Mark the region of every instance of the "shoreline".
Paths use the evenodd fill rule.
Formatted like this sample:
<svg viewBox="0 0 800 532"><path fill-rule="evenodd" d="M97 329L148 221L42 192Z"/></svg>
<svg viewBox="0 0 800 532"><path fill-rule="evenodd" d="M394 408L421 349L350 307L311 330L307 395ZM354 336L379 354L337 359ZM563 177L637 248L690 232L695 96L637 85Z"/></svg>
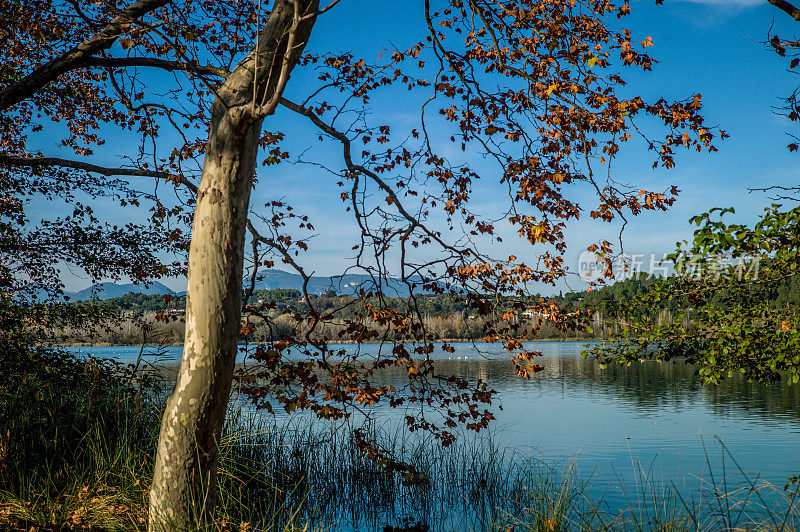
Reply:
<svg viewBox="0 0 800 532"><path fill-rule="evenodd" d="M49 344L54 348L100 347L141 347L142 344L133 343L125 344L106 342L65 342ZM535 343L540 342L600 342L611 341L606 339L572 338L541 338L543 339L523 340L527 342ZM489 343L482 339L464 339L443 338L432 341L437 344L446 343ZM162 347L175 347L185 345L182 343L167 343L159 344L153 343L144 345L151 347L161 346ZM329 345L341 345L358 344L358 342L351 340L343 341L328 341ZM384 343L385 344L391 343L391 341L366 341L360 343L367 345ZM258 342L253 342L249 345L258 345Z"/></svg>

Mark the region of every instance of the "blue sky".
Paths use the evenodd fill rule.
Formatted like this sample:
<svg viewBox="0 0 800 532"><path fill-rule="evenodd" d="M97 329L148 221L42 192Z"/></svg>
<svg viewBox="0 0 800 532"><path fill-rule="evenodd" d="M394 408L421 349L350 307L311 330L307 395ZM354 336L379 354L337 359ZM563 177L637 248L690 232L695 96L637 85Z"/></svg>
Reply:
<svg viewBox="0 0 800 532"><path fill-rule="evenodd" d="M800 32L800 25L764 0L717 0L695 1L666 0L665 5L655 6L653 1L632 1L632 14L621 22L640 38L651 35L656 46L648 50L659 62L652 71L628 77L631 93L677 100L698 92L702 93L706 119L731 134L715 154L680 153L675 170L650 169L652 158L637 151L619 159L614 168L630 182L660 190L676 184L682 191L675 207L666 213L648 214L632 219L623 238L626 252L660 254L672 250L676 241L690 237L689 217L715 206L734 206L737 220L751 223L770 200L762 193L747 194L748 187L798 183L798 155L787 152L789 121L772 111L800 80L786 70L787 62L762 45L771 26L779 35L790 36ZM311 165L281 165L259 171L259 185L251 198L254 209L272 199L284 198L295 205L298 211L310 215L318 233L302 263L322 276L342 271L355 234L352 222L338 200L337 180ZM317 22L309 49L352 51L366 57L375 56L391 42L403 49L422 29L422 2L364 2L344 0ZM342 166L336 145L320 145L302 122L282 111L265 121L265 128L287 131L287 148L294 154L310 146L334 167ZM584 216L567 232L568 260L600 236L615 241L619 226L597 223ZM476 208L491 213L501 189L488 178L476 188ZM417 110L406 102L388 103L390 123L406 123ZM308 81L301 72L290 80L287 96L301 96ZM73 273L64 272L68 289L81 289L89 283ZM164 283L182 291L185 280L175 278ZM36 220L46 205L37 205L29 217ZM115 210L108 208L105 215L113 218ZM54 154L49 147L42 146L44 154Z"/></svg>

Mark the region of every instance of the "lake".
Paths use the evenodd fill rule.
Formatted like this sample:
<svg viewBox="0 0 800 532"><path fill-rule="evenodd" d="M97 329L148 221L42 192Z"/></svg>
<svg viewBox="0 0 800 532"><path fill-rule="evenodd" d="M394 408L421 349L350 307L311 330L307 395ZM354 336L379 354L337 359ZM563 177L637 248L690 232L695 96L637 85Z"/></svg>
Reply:
<svg viewBox="0 0 800 532"><path fill-rule="evenodd" d="M753 384L734 378L715 386L703 386L692 368L680 363L645 362L601 369L597 363L579 356L586 342L539 342L526 345L543 353L540 363L546 369L527 381L516 376L512 364L499 346L491 344L455 344L455 354L438 353L441 372L484 379L499 392L493 409L497 419L491 429L492 438L501 446L530 452L559 467L572 462L582 478L588 479L587 492L604 501L612 511L629 505L644 481L676 486L686 497L695 497L713 473L716 483L728 473L731 486L743 479L737 472L740 467L751 480L764 480L782 487L788 476L800 473L800 386L783 383L768 386ZM83 347L70 350L133 363L140 347ZM181 347L166 347L158 362L173 365L180 359ZM374 345L361 345L364 353L379 348ZM403 378L398 372L385 377L389 380ZM398 413L386 412L386 419L396 418ZM342 345L343 349L355 349L354 345Z"/></svg>

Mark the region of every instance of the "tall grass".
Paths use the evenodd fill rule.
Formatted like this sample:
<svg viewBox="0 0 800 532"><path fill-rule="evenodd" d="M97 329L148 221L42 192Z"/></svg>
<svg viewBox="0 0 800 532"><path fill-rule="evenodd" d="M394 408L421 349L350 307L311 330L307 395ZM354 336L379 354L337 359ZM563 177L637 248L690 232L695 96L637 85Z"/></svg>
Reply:
<svg viewBox="0 0 800 532"><path fill-rule="evenodd" d="M185 322L177 316L170 316L164 321L158 319L158 313L154 311L146 311L122 310L115 319L108 319L98 322L87 321L80 324L49 328L47 332L48 340L61 345L108 345L138 345L152 343L167 345L182 345L184 341L185 327Z"/></svg>
<svg viewBox="0 0 800 532"><path fill-rule="evenodd" d="M4 383L0 403L0 472L0 526L7 528L97 528L111 530L132 530L143 524L142 510L146 492L146 480L151 474L151 452L155 444L159 419L158 410L126 380L115 373L119 368L100 362L79 360L67 355L45 354L33 360L30 370L16 376L16 381Z"/></svg>
<svg viewBox="0 0 800 532"><path fill-rule="evenodd" d="M0 530L80 530L125 531L146 529L148 494L165 394L150 374L102 361L78 359L67 353L51 353L34 357L28 370L12 379L0 379ZM224 469L219 481L224 500L213 523L196 525L197 529L219 531L272 530L279 531L303 529L303 524L295 522L296 510L279 511L264 504L263 497L272 487L240 491L238 499L230 496L250 471ZM231 449L228 445L222 462L230 464Z"/></svg>
<svg viewBox="0 0 800 532"><path fill-rule="evenodd" d="M143 341L168 345L183 345L185 324L179 317L172 316L166 321L159 321L155 311L135 311L127 310L121 312L118 319L101 323L88 323L78 326L71 325L48 330L49 337L54 343L64 345L141 345ZM439 340L479 340L485 337L488 319L484 317L470 317L462 312L449 315L423 317L423 324L430 335ZM607 339L619 336L620 330L616 324L609 325L600 320L601 315L597 314L598 319L593 322L591 331L571 330L567 331L559 329L550 321L540 320L536 334L530 340L578 340ZM251 342L266 342L274 339L292 335L292 330L298 328L303 335L309 327L307 321L298 325L291 315L274 312L269 324L257 317L250 318L253 327L246 339ZM340 333L348 328L344 320L332 320L315 326L312 338L335 342L341 338ZM383 334L383 326L366 319L365 324L368 329Z"/></svg>
<svg viewBox="0 0 800 532"><path fill-rule="evenodd" d="M625 503L618 508L592 496L592 476L581 475L572 462L560 467L536 455L505 447L492 437L464 437L446 449L428 439L387 427L372 429L372 436L381 447L422 471L428 481L422 484L405 484L399 476L389 474L360 454L346 430L316 429L307 423L278 425L270 419L243 415L231 421L226 438L227 469L235 470L238 464L245 464L245 470L262 477L261 485L281 495L269 501L273 508L293 508L312 528L338 530L399 530L415 524L410 530L475 531L503 530L530 531L728 531L743 530L786 531L800 530L800 506L797 493L757 480L740 469L724 445L720 450L727 458L721 471L714 471L710 463L702 475L701 490L685 493L651 468L635 463L632 480L619 477L619 489Z"/></svg>
<svg viewBox="0 0 800 532"><path fill-rule="evenodd" d="M464 437L446 449L430 439L387 426L368 428L368 433L383 450L408 463L425 476L427 482L410 484L363 456L346 426L324 429L307 419L285 424L234 404L222 440L218 482L219 504L214 522L198 529L221 531L356 530L423 530L607 531L687 531L745 530L784 531L800 529L800 514L796 492L785 491L744 474L724 447L723 471L712 470L710 462L700 491L688 494L661 480L652 470L637 463L633 482L619 480L625 499L623 508L614 508L590 495L592 476L582 476L571 463L559 468L538 456L509 448L489 436ZM0 400L0 530L144 530L149 485L164 393L141 381L141 374L110 365L61 355L42 359L40 364L14 381L2 380Z"/></svg>
<svg viewBox="0 0 800 532"><path fill-rule="evenodd" d="M314 528L344 530L382 530L386 527L422 526L434 530L494 530L512 514L516 514L522 503L536 503L537 515L558 517L568 505L577 504L580 486L572 475L554 470L542 460L500 447L491 437L462 438L447 448L430 439L386 427L369 429L370 436L381 449L411 465L426 478L422 483L407 483L400 475L389 473L363 455L345 427L320 429L310 424L278 424L270 419L243 415L232 421L223 444L226 458L222 469L238 472L233 477L242 478L241 470L261 479L255 485L279 496L269 502L272 508L293 508ZM238 497L254 486L242 483L226 496Z"/></svg>

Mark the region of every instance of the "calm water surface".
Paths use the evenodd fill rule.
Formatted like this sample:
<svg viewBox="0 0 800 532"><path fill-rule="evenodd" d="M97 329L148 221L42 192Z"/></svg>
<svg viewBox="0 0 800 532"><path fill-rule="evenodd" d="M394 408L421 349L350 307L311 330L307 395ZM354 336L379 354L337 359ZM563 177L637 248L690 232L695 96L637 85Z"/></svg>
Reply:
<svg viewBox="0 0 800 532"><path fill-rule="evenodd" d="M588 491L613 507L626 505L626 498L634 497L644 476L659 483L673 483L685 494L696 493L699 485L709 478L709 469L718 477L737 468L722 450L722 441L736 462L753 479L759 478L782 486L790 474L800 474L800 386L781 384L764 386L731 379L716 387L702 386L693 369L682 364L645 362L626 367L610 366L603 370L594 361L580 358L583 342L541 342L527 346L542 352L544 370L528 381L518 378L508 357L497 346L486 344L456 344L456 353L439 355L442 372L486 380L499 392L494 411L497 418L492 429L493 437L503 445L531 452L557 465L574 462L583 478L591 478ZM128 362L135 361L140 347L92 347L73 350ZM168 347L159 361L173 364L180 359L181 347ZM378 346L361 346L362 352L374 352ZM400 374L387 374L388 382L402 378ZM386 418L398 417L396 412L386 412Z"/></svg>

